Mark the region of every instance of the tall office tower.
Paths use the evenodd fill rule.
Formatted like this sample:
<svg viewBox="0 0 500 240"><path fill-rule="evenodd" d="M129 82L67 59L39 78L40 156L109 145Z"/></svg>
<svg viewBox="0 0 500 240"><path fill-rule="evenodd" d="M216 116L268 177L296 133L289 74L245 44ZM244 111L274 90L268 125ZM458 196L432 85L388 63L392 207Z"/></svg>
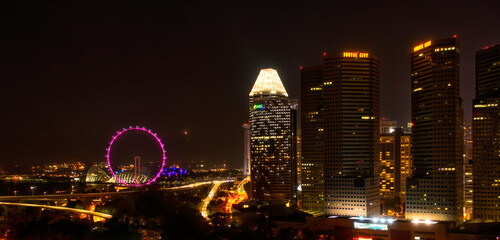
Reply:
<svg viewBox="0 0 500 240"><path fill-rule="evenodd" d="M476 218L500 220L500 113L500 44L482 49L476 53L476 99L474 100L473 115L473 217Z"/></svg>
<svg viewBox="0 0 500 240"><path fill-rule="evenodd" d="M399 183L400 187L400 193L401 201L404 202L405 200L406 193L407 179L411 177L412 175L412 170L411 147L411 133L405 132L403 129L403 132L401 136L400 149L401 153L400 158L401 156L401 174L400 176L401 178Z"/></svg>
<svg viewBox="0 0 500 240"><path fill-rule="evenodd" d="M459 51L456 37L437 41L428 41L415 47L411 55L412 117L412 152L413 174L412 178L408 183L406 198L406 219L425 219L445 221L454 221L463 219L463 117L462 102L459 89Z"/></svg>
<svg viewBox="0 0 500 240"><path fill-rule="evenodd" d="M380 212L379 173L379 127L379 63L378 59L365 52L344 52L340 56L332 56L324 54L323 65L309 68L301 68L301 86L302 150L303 158L302 167L302 196L304 210L328 215L351 216L378 216Z"/></svg>
<svg viewBox="0 0 500 240"><path fill-rule="evenodd" d="M323 138L324 128L322 120L322 114L323 108L322 99L323 77L323 66L317 66L308 68L301 68L301 115L302 147L302 158L301 187L302 191L301 196L301 205L303 210L316 215L324 215L324 149Z"/></svg>
<svg viewBox="0 0 500 240"><path fill-rule="evenodd" d="M464 121L464 143L463 141L464 147L464 156L465 160L469 160L473 159L473 154L472 150L473 146L472 125L470 121Z"/></svg>
<svg viewBox="0 0 500 240"><path fill-rule="evenodd" d="M473 145L472 136L472 124L468 121L464 121L464 166L465 164L464 171L465 169L464 178L464 220L470 220L472 216L473 206L473 180L472 173L473 175L472 152Z"/></svg>
<svg viewBox="0 0 500 240"><path fill-rule="evenodd" d="M244 130L244 145L243 174L245 176L250 176L250 162L251 156L250 147L251 143L250 130L250 124L248 123L244 123L242 126Z"/></svg>
<svg viewBox="0 0 500 240"><path fill-rule="evenodd" d="M322 115L323 123L323 135L325 168L324 173L325 195L325 214L329 215L350 216L378 216L380 212L379 175L379 127L379 60L366 52L343 52L343 55L324 55L323 74L323 111Z"/></svg>
<svg viewBox="0 0 500 240"><path fill-rule="evenodd" d="M383 208L384 213L389 215L402 214L404 213L403 207L405 193L406 179L411 175L410 135L404 133L402 128L397 128L388 134L384 134L380 136L380 157L381 161L380 178L380 189L381 201L384 207Z"/></svg>
<svg viewBox="0 0 500 240"><path fill-rule="evenodd" d="M473 212L473 161L474 160L465 158L464 161L465 166L464 169L465 170L464 177L464 220L471 220Z"/></svg>
<svg viewBox="0 0 500 240"><path fill-rule="evenodd" d="M290 99L290 118L291 136L292 140L291 147L291 170L292 192L292 199L291 199L293 203L297 203L298 199L297 194L297 190L299 182L298 175L298 145L299 138L297 126L298 114L298 110L299 106L298 99Z"/></svg>
<svg viewBox="0 0 500 240"><path fill-rule="evenodd" d="M388 118L382 117L380 120L380 133L381 135L385 135L393 133L397 127L397 121L392 121Z"/></svg>
<svg viewBox="0 0 500 240"><path fill-rule="evenodd" d="M391 199L395 199L396 196L396 192L399 192L399 182L396 181L396 174L400 174L401 163L400 150L400 143L399 145L401 134L399 130L398 133L390 134L385 134L380 136L380 159L381 163L380 174L380 183L381 187L380 190L381 200Z"/></svg>
<svg viewBox="0 0 500 240"><path fill-rule="evenodd" d="M302 171L302 138L301 129L297 127L297 142L296 140L297 146L297 155L296 153L297 159L297 163L296 167L297 175L297 182L296 193L297 197L296 201L297 203L297 207L301 208L302 204L301 200L302 198Z"/></svg>
<svg viewBox="0 0 500 240"><path fill-rule="evenodd" d="M292 160L294 154L292 146L293 142L290 100L276 70L274 69L262 69L249 95L249 104L251 140L251 168L252 198L267 201L290 201L295 190L293 185L292 168L294 168Z"/></svg>

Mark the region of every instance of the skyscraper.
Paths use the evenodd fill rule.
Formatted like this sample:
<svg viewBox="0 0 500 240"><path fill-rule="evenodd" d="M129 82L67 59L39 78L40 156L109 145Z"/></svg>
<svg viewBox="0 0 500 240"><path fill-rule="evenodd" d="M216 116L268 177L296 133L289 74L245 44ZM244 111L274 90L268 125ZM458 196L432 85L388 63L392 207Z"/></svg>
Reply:
<svg viewBox="0 0 500 240"><path fill-rule="evenodd" d="M500 220L500 113L500 44L487 47L476 53L476 98L473 105L473 192L473 218L491 219Z"/></svg>
<svg viewBox="0 0 500 240"><path fill-rule="evenodd" d="M464 121L464 166L464 210L464 220L470 220L472 216L473 206L473 163L472 156L473 156L472 125L470 121Z"/></svg>
<svg viewBox="0 0 500 240"><path fill-rule="evenodd" d="M298 99L290 99L290 117L291 135L292 139L291 148L291 173L292 195L292 199L291 199L293 203L297 203L298 199L297 193L297 189L299 184L299 172L298 165L300 154L298 150L299 144L299 136L297 127L298 114L298 110L299 106Z"/></svg>
<svg viewBox="0 0 500 240"><path fill-rule="evenodd" d="M412 114L412 158L413 168L412 179L408 180L406 199L406 219L425 219L447 221L459 220L463 218L463 119L462 101L459 89L459 50L456 37L447 39L422 43L414 47L411 57L411 80L412 92L411 96L412 104L411 110Z"/></svg>
<svg viewBox="0 0 500 240"><path fill-rule="evenodd" d="M255 199L269 201L290 201L294 194L294 177L291 175L296 172L291 168L297 168L293 160L295 154L292 145L294 142L290 102L288 95L275 69L262 69L249 95L250 128L251 134L251 169L252 197Z"/></svg>
<svg viewBox="0 0 500 240"><path fill-rule="evenodd" d="M343 52L342 55L324 55L323 76L324 80L323 95L324 113L323 111L324 127L325 169L325 214L330 215L367 216L377 216L380 212L379 177L379 86L379 62L377 58L366 52Z"/></svg>
<svg viewBox="0 0 500 240"><path fill-rule="evenodd" d="M324 130L322 118L323 110L322 98L323 78L323 66L317 66L308 68L301 68L301 115L302 147L301 178L302 195L301 196L302 209L311 213L319 215L324 215L324 151L323 136Z"/></svg>
<svg viewBox="0 0 500 240"><path fill-rule="evenodd" d="M297 151L296 158L297 156L296 167L297 177L296 186L297 184L296 191L296 199L297 207L299 207L303 204L301 203L302 185L302 138L301 129L297 127L297 136L296 140L297 146ZM298 122L298 117L297 120Z"/></svg>
<svg viewBox="0 0 500 240"><path fill-rule="evenodd" d="M244 130L244 148L243 167L243 175L245 176L249 176L251 167L250 169L251 163L250 165L251 153L250 151L251 147L250 124L248 123L244 123L242 126Z"/></svg>
<svg viewBox="0 0 500 240"><path fill-rule="evenodd" d="M302 180L303 186L303 199L309 191L310 207L317 207L323 201L324 213L328 215L353 216L377 216L380 212L379 177L379 71L379 63L378 59L366 52L344 52L339 55L324 55L322 67L306 68L302 70L302 98L303 164ZM320 188L324 188L322 195ZM310 171L308 177L306 171Z"/></svg>
<svg viewBox="0 0 500 240"><path fill-rule="evenodd" d="M380 157L381 161L380 178L381 189L380 187L381 200L384 206L384 213L391 215L398 213L402 214L405 210L400 207L404 205L406 180L411 174L411 162L410 135L403 132L402 128L395 127L391 133L381 134L380 139ZM391 209L393 205L395 209ZM390 209L393 212L389 212Z"/></svg>

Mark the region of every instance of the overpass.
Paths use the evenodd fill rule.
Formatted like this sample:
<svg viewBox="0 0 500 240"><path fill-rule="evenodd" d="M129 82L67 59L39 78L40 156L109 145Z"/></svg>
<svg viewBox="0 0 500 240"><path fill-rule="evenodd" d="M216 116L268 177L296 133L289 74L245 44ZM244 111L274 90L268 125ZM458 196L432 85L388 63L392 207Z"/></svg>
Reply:
<svg viewBox="0 0 500 240"><path fill-rule="evenodd" d="M93 197L111 196L138 193L142 191L121 191L119 192L113 192L91 193L64 194L37 195L10 196L0 196L0 202L13 201L22 201L20 200L29 201L46 201L63 199L68 198ZM155 191L163 191L183 189L198 187L204 185L211 184L219 181L206 181L204 182L199 182L186 185L165 188L155 189ZM230 182L234 182L234 179L224 180Z"/></svg>
<svg viewBox="0 0 500 240"><path fill-rule="evenodd" d="M39 204L34 204L18 203L4 202L0 202L0 205L13 206L31 207L38 208L42 208L59 210L72 212L86 214L99 217L108 219L112 217L112 215L103 213L86 210L71 208L56 206L45 205Z"/></svg>

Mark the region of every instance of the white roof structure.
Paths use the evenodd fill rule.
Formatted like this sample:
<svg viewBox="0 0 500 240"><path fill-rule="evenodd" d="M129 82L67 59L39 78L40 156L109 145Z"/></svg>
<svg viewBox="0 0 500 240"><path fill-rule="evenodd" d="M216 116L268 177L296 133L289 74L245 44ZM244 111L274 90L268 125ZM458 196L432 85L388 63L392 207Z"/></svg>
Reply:
<svg viewBox="0 0 500 240"><path fill-rule="evenodd" d="M256 81L249 95L252 96L256 94L269 95L273 94L278 95L283 95L288 97L286 90L276 70L269 68L267 69L261 69Z"/></svg>

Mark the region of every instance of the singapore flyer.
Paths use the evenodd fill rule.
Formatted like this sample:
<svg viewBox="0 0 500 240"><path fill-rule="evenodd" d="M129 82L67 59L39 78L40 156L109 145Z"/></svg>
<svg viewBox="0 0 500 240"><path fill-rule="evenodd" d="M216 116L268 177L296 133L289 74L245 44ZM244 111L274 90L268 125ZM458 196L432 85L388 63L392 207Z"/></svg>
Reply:
<svg viewBox="0 0 500 240"><path fill-rule="evenodd" d="M163 143L156 133L144 127L132 126L116 132L112 138L107 149L106 159L108 167L115 181L114 182L129 186L133 186L138 187L151 184L161 175L166 162L166 154Z"/></svg>

